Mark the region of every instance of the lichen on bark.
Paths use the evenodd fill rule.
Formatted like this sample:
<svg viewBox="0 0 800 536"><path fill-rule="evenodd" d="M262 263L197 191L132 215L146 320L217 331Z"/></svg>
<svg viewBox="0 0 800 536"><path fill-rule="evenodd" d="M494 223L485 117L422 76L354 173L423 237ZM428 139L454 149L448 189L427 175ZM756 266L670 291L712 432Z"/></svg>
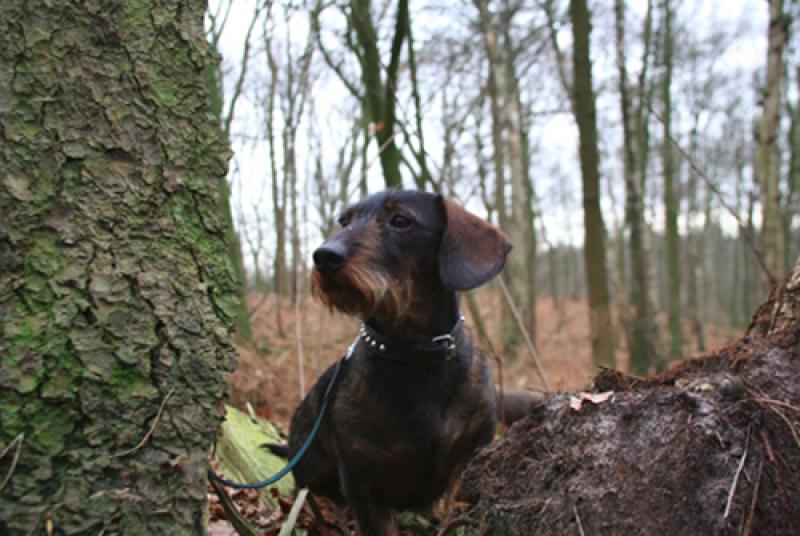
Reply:
<svg viewBox="0 0 800 536"><path fill-rule="evenodd" d="M5 0L0 6L0 330L0 450L24 433L18 464L0 497L0 533L40 533L48 522L60 533L193 534L202 531L206 500L205 481L208 449L220 419L218 403L225 393L224 373L232 368L235 354L229 337L236 308L236 284L227 255L219 185L226 172L228 152L210 108L203 74L208 63L216 60L203 35L204 2L124 0L91 1ZM13 449L0 460L0 478L11 468Z"/></svg>

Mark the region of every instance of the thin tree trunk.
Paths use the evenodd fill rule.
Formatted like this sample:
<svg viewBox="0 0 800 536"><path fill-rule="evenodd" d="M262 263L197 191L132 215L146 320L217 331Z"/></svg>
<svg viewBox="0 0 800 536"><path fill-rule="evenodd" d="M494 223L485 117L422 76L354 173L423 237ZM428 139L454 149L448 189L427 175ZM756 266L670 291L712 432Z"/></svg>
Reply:
<svg viewBox="0 0 800 536"><path fill-rule="evenodd" d="M114 3L114 10L79 1L6 0L0 4L0 71L14 77L3 81L0 103L0 208L0 249L4 267L0 272L0 451L19 437L18 463L11 467L16 448L4 453L0 465L4 485L0 497L0 534L58 534L193 535L207 532L206 469L213 433L220 420L217 404L226 392L225 375L235 360L230 338L236 316L239 288L228 259L228 223L223 216L227 146L211 108L204 64L214 57L202 32L205 3L131 1Z"/></svg>
<svg viewBox="0 0 800 536"><path fill-rule="evenodd" d="M275 237L276 242L273 263L273 288L275 295L275 318L278 335L282 338L285 333L282 316L281 296L285 296L289 293L286 277L286 255L285 240L286 232L285 203L278 175L275 133L275 101L277 96L279 75L279 69L272 50L272 44L268 34L265 29L265 46L268 64L270 71L270 81L267 99L266 128L269 153L272 202Z"/></svg>
<svg viewBox="0 0 800 536"><path fill-rule="evenodd" d="M700 310L701 304L708 300L701 301L701 289L697 282L702 276L705 240L710 218L705 217L703 230L693 228L692 223L696 218L699 208L699 187L697 173L690 168L688 180L688 194L687 221L686 252L688 260L687 273L687 305L692 334L695 338L697 350L702 352L706 350L703 320L705 316ZM695 158L698 153L698 127L699 117L695 114L693 127L690 136L690 154ZM711 296L710 292L705 296Z"/></svg>
<svg viewBox="0 0 800 536"><path fill-rule="evenodd" d="M681 279L679 259L680 238L678 231L678 216L679 202L677 190L673 147L671 141L672 136L671 131L672 101L671 93L673 62L672 57L673 40L672 31L672 22L673 12L671 0L664 0L663 9L663 42L662 55L664 70L661 91L663 110L663 135L662 146L663 180L663 199L665 219L665 237L667 284L667 302L668 322L670 334L669 359L677 359L682 356L683 336L681 320Z"/></svg>
<svg viewBox="0 0 800 536"><path fill-rule="evenodd" d="M744 279L742 287L742 300L741 305L740 318L745 319L748 317L748 312L753 310L755 302L754 296L758 288L754 279L756 270L752 250L743 246L744 252ZM752 234L755 230L755 196L753 192L748 192L747 220L747 228ZM739 237L741 243L745 244L745 239L740 232Z"/></svg>
<svg viewBox="0 0 800 536"><path fill-rule="evenodd" d="M506 181L505 175L506 157L506 143L504 139L504 129L505 125L501 103L505 92L502 86L505 79L503 75L501 61L499 57L498 36L486 0L476 0L475 4L479 11L479 22L482 34L487 60L487 93L489 98L491 120L494 176L495 180L494 189L494 209L497 215L497 225L504 230L509 230L510 220L506 205L505 193ZM512 314L507 304L503 301L501 309L501 329L503 342L507 344L513 344L518 336L517 327ZM512 277L510 270L504 270L501 274L507 287L511 286Z"/></svg>
<svg viewBox="0 0 800 536"><path fill-rule="evenodd" d="M790 125L787 143L790 151L786 201L783 207L783 230L785 241L784 267L788 272L800 251L800 244L795 236L792 241L792 223L796 215L800 213L800 97L795 105L787 104L788 114L790 118ZM795 80L796 88L800 88L800 67L795 67Z"/></svg>
<svg viewBox="0 0 800 536"><path fill-rule="evenodd" d="M787 38L787 20L783 12L783 0L769 0L769 18L766 79L763 91L763 113L758 130L758 179L762 209L762 239L764 258L773 280L767 282L772 285L784 274L784 256L785 244L781 220L779 179L780 175L777 146L780 126L781 93L784 74L784 50Z"/></svg>
<svg viewBox="0 0 800 536"><path fill-rule="evenodd" d="M535 192L533 182L530 176L530 146L527 127L521 130L523 180L525 199L523 214L526 238L527 255L526 264L526 303L528 311L527 322L527 327L532 343L536 344L538 332L537 312L538 294L537 278L538 270L538 239L535 224L535 216L533 208L535 199Z"/></svg>
<svg viewBox="0 0 800 536"><path fill-rule="evenodd" d="M257 4L244 39L244 48L241 60L241 69L227 111L223 112L224 100L223 76L219 65L207 65L205 73L205 80L210 97L211 109L221 125L225 139L230 143L230 131L234 114L243 83L246 77L248 64L250 57L250 45L249 40L254 26L263 8L262 4ZM237 310L236 327L236 334L239 339L246 341L252 339L252 333L247 302L247 288L241 243L241 239L235 227L232 209L230 205L230 187L226 177L221 186L221 193L227 201L221 207L224 220L226 221L226 229L229 258L239 283L239 290L240 298ZM216 47L219 37L218 33L212 40Z"/></svg>
<svg viewBox="0 0 800 536"><path fill-rule="evenodd" d="M529 145L522 118L523 110L514 63L513 47L509 32L504 32L504 49L502 55L504 62L504 79L503 112L508 130L508 138L507 142L511 181L511 200L512 216L508 231L512 242L517 247L510 253L509 263L511 282L508 286L513 300L520 309L524 325L532 341L536 342L536 238L533 225L533 189L528 172L529 166Z"/></svg>
<svg viewBox="0 0 800 536"><path fill-rule="evenodd" d="M351 23L357 36L366 103L378 147L380 161L385 181L387 187L398 187L403 183L400 171L401 154L394 140L397 74L399 66L399 58L409 25L408 0L398 0L395 34L393 39L390 63L386 70L386 82L381 81L381 73L385 71L382 66L377 35L372 19L370 0L352 0L350 4L351 14Z"/></svg>
<svg viewBox="0 0 800 536"><path fill-rule="evenodd" d="M573 109L579 132L579 151L583 181L584 237L584 260L590 310L593 361L596 365L615 366L615 354L616 340L609 298L606 251L606 232L600 205L600 186L595 99L592 83L592 72L590 54L590 16L586 0L570 0L570 11L574 46L573 59Z"/></svg>
<svg viewBox="0 0 800 536"><path fill-rule="evenodd" d="M643 106L637 110L635 132L631 110L631 97L629 93L625 49L625 0L615 0L617 62L619 75L619 90L623 129L623 173L625 185L625 213L629 234L628 243L631 267L628 301L632 310L626 315L628 347L630 356L630 369L633 374L644 375L659 361L656 339L657 329L653 321L649 298L649 282L643 233L644 224L642 194L641 190L644 174L637 181L637 157L646 162L647 156L642 140L643 134ZM649 55L652 2L648 2L644 36L644 47L642 73L646 73ZM639 91L643 91L645 76L640 77Z"/></svg>

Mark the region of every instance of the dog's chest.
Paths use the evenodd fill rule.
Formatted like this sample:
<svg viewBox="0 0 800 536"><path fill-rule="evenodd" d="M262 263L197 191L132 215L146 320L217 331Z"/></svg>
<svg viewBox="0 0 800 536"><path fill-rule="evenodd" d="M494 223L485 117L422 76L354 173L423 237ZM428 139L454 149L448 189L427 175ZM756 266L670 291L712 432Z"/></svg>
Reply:
<svg viewBox="0 0 800 536"><path fill-rule="evenodd" d="M340 448L354 451L357 457L369 462L389 463L404 470L415 467L426 468L432 464L450 464L460 447L473 443L468 436L478 433L477 428L491 412L480 410L484 398L476 385L471 382L469 372L455 364L450 369L432 367L428 369L388 364L377 366L371 364L354 371L344 391L349 395L341 404L337 403L337 418L341 424L339 434L353 439L341 442Z"/></svg>

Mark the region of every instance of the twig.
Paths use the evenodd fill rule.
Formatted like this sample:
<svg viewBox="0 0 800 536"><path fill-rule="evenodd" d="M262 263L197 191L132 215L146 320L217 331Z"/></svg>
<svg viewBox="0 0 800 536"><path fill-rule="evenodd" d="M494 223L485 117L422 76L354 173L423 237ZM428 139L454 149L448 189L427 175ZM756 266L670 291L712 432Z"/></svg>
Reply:
<svg viewBox="0 0 800 536"><path fill-rule="evenodd" d="M1 493L11 478L14 472L20 456L22 446L25 436L24 432L17 435L0 453L0 459L4 458L11 448L16 447L10 467L0 486L0 491Z"/></svg>
<svg viewBox="0 0 800 536"><path fill-rule="evenodd" d="M751 249L770 285L774 285L776 281L775 275L770 270L766 263L757 241L734 208L729 205L725 199L721 191L695 160L679 143L674 137L668 136L669 141L678 151L691 167L703 180L709 189L715 194L723 208L733 217ZM654 117L663 125L665 122L664 118L655 110L648 96L641 94L640 97Z"/></svg>
<svg viewBox="0 0 800 536"><path fill-rule="evenodd" d="M800 412L800 407L790 404L784 401L766 398L753 398L750 400L757 402L775 406L784 407L782 408L790 409L795 411Z"/></svg>
<svg viewBox="0 0 800 536"><path fill-rule="evenodd" d="M773 406L768 407L775 412L785 422L789 428L799 448L800 446L800 435L794 425L788 417L782 412Z"/></svg>
<svg viewBox="0 0 800 536"><path fill-rule="evenodd" d="M227 519L231 524L239 535L244 536L260 536L261 532L256 529L238 510L234 502L227 493L223 485L217 481L209 480L215 492L219 498Z"/></svg>
<svg viewBox="0 0 800 536"><path fill-rule="evenodd" d="M523 323L519 312L514 303L502 278L498 278L499 283L503 293L526 343L528 351L532 358L536 367L537 372L547 391L553 391L546 376L538 354Z"/></svg>
<svg viewBox="0 0 800 536"><path fill-rule="evenodd" d="M368 162L368 167L372 165L375 162L391 143L393 143L395 138L398 134L393 133L390 137L385 140L380 146L379 144L378 153Z"/></svg>
<svg viewBox="0 0 800 536"><path fill-rule="evenodd" d="M585 536L585 533L582 524L581 519L578 512L577 507L575 503L571 501L572 505L571 503L572 508L577 524L578 531L580 536Z"/></svg>
<svg viewBox="0 0 800 536"><path fill-rule="evenodd" d="M159 421L168 400L173 394L175 390L173 386L162 401L158 411L153 421L149 430L135 447L119 453L111 455L111 457L119 457L129 455L143 447L144 445L152 435Z"/></svg>
<svg viewBox="0 0 800 536"><path fill-rule="evenodd" d="M749 448L750 430L748 429L744 452L740 460L729 491L726 507L724 512L723 519L727 519L728 515L729 515L739 478L744 466L748 453Z"/></svg>
<svg viewBox="0 0 800 536"><path fill-rule="evenodd" d="M742 530L742 536L749 536L752 532L755 515L755 509L757 505L760 488L761 479L763 472L764 461L762 457L759 467L758 474L755 482L754 489L750 504L749 512L745 523Z"/></svg>
<svg viewBox="0 0 800 536"><path fill-rule="evenodd" d="M298 516L308 493L308 488L302 488L299 493L291 509L287 520L283 525L278 536L289 536L292 532L296 524Z"/></svg>

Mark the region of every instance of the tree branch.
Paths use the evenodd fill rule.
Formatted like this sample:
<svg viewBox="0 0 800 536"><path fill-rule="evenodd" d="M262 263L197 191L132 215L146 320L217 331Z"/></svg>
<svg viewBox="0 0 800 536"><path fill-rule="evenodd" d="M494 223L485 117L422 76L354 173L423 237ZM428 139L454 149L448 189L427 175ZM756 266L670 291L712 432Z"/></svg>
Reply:
<svg viewBox="0 0 800 536"><path fill-rule="evenodd" d="M227 112L224 118L223 131L226 139L230 139L230 130L237 102L241 94L248 67L250 56L250 39L256 23L261 13L266 7L271 6L271 0L265 4L257 3L244 40L244 47L240 64L241 68L238 76Z"/></svg>

